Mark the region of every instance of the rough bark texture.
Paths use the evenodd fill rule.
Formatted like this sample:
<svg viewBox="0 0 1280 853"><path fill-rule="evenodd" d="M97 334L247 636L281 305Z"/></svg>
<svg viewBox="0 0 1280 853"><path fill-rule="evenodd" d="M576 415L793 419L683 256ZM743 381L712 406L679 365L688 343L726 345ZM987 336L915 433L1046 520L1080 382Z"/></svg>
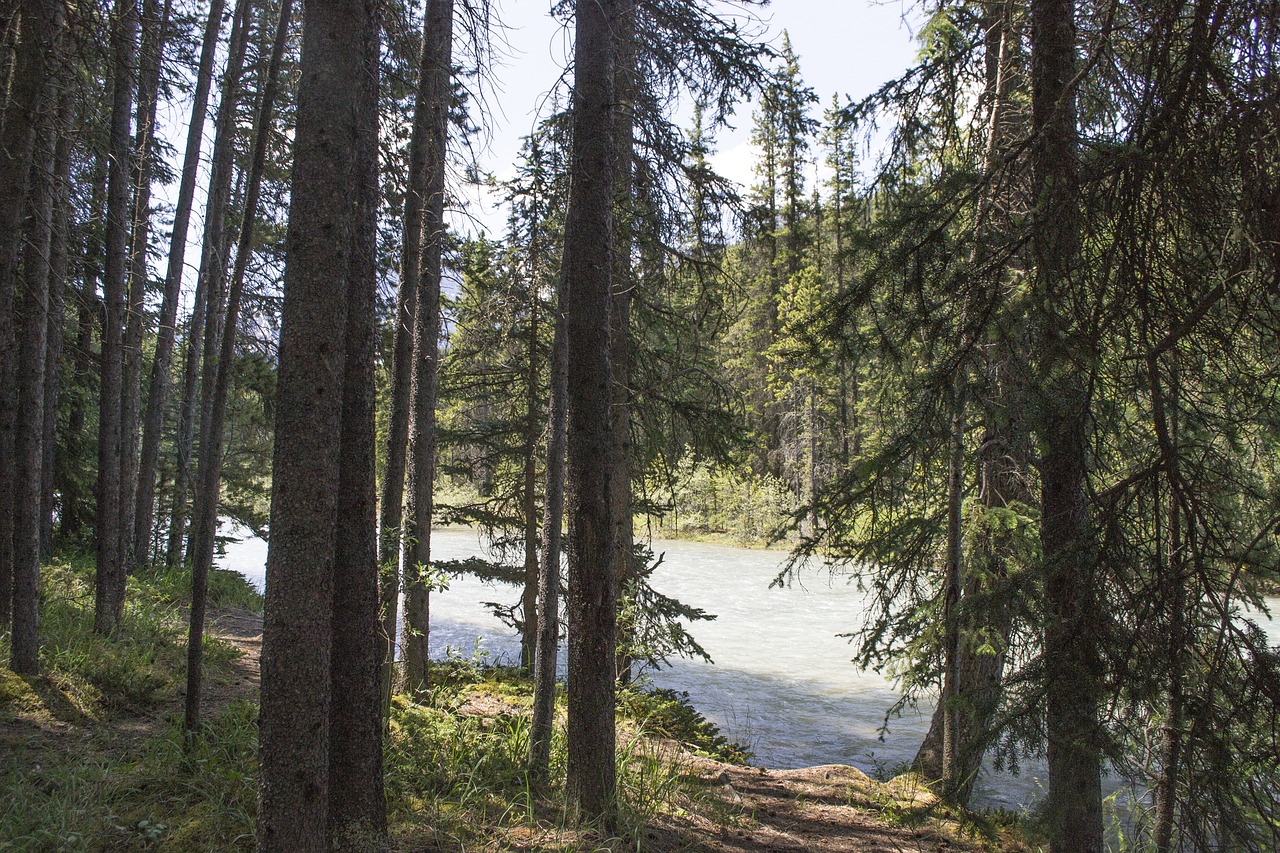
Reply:
<svg viewBox="0 0 1280 853"><path fill-rule="evenodd" d="M1041 447L1041 538L1046 572L1047 622L1044 639L1046 670L1049 792L1046 810L1052 853L1092 853L1103 849L1102 835L1099 734L1098 665L1092 632L1097 624L1096 583L1085 488L1089 399L1081 345L1065 306L1072 304L1080 237L1077 160L1077 118L1074 89L1077 66L1074 0L1032 0L1033 166L1037 200L1032 246L1036 267L1037 304L1044 307L1040 318L1042 393L1038 431Z"/></svg>
<svg viewBox="0 0 1280 853"><path fill-rule="evenodd" d="M549 773L550 746L553 732L559 628L559 610L562 532L565 499L567 426L567 350L565 317L569 282L562 277L559 285L551 360L546 475L546 499L544 508L542 558L538 589L538 633L535 660L534 692L530 742L530 770L533 775L544 779Z"/></svg>
<svg viewBox="0 0 1280 853"><path fill-rule="evenodd" d="M185 260L185 252L213 71L224 0L212 0L203 38L172 231L155 351L148 384L147 405L144 417L135 516L136 537L133 558L135 565L143 565L149 560L150 536L143 534L152 528L161 435L176 333L176 320Z"/></svg>
<svg viewBox="0 0 1280 853"><path fill-rule="evenodd" d="M237 0L229 42L227 63L216 120L210 179L207 195L201 263L188 332L182 403L179 421L172 508L166 564L175 565L181 562L194 435L197 422L198 389L203 353L216 348L220 294L226 277L225 215L231 192L235 126L234 121L248 39L249 17L252 0Z"/></svg>
<svg viewBox="0 0 1280 853"><path fill-rule="evenodd" d="M613 29L616 55L614 83L616 106L614 113L614 160L615 246L612 255L610 333L611 403L611 467L612 510L614 519L613 553L616 596L622 597L635 575L633 560L633 526L631 498L630 368L631 364L630 317L634 285L631 262L631 251L635 233L635 206L633 201L634 113L638 85L636 63L636 3L632 0L616 0L618 19ZM633 658L631 648L635 633L634 625L618 625L617 649L626 649L617 655L616 670L618 681L625 684L631 681Z"/></svg>
<svg viewBox="0 0 1280 853"><path fill-rule="evenodd" d="M566 789L571 809L611 830L616 819L615 744L615 659L616 585L614 570L613 466L600 462L611 458L610 288L613 243L614 47L610 29L616 21L614 1L577 3L570 187L565 223L562 274L573 286L567 309L568 371L569 597L568 750Z"/></svg>
<svg viewBox="0 0 1280 853"><path fill-rule="evenodd" d="M359 853L386 848L387 815L383 786L380 681L383 646L379 636L380 610L375 471L375 306L377 283L378 132L377 117L378 51L376 27L371 24L366 29L365 72L360 78L360 121L357 126L357 182L363 193L355 199L353 246L349 271L345 377L343 406L332 630L330 747L329 760L329 825L331 850ZM370 22L377 6L369 2Z"/></svg>
<svg viewBox="0 0 1280 853"><path fill-rule="evenodd" d="M366 199L367 162L359 152L370 118L363 81L372 65L367 51L377 40L367 36L376 21L376 8L364 0L309 0L304 7L302 53L282 325L261 686L258 842L263 851L323 850L329 847L331 678L335 568L341 476L349 296L353 254L361 250L360 204ZM376 696L367 697L376 714Z"/></svg>
<svg viewBox="0 0 1280 853"><path fill-rule="evenodd" d="M17 472L15 453L17 348L14 308L23 211L26 201L40 98L54 44L58 5L47 0L23 0L20 7L24 22L16 49L13 76L0 130L0 627L8 623L12 605L14 569L14 489Z"/></svg>
<svg viewBox="0 0 1280 853"><path fill-rule="evenodd" d="M121 551L121 407L123 384L123 330L128 259L128 240L131 226L130 203L132 178L130 122L133 104L135 60L138 22L135 0L117 0L113 35L114 85L108 170L105 271L103 284L105 316L102 338L95 535L97 542L95 629L102 634L114 631L122 615L125 587L125 567Z"/></svg>
<svg viewBox="0 0 1280 853"><path fill-rule="evenodd" d="M41 489L43 469L42 442L44 431L44 371L46 351L48 295L51 282L50 257L54 191L54 166L58 93L55 86L44 86L38 120L39 124L28 204L29 211L24 248L24 268L19 301L20 352L18 376L18 416L15 443L17 470L15 495L13 601L11 668L17 673L34 674L38 668L38 597Z"/></svg>
<svg viewBox="0 0 1280 853"><path fill-rule="evenodd" d="M254 130L252 160L247 181L242 227L238 240L235 266L230 286L226 315L226 327L219 343L219 353L209 352L206 357L206 383L212 390L212 399L202 431L192 535L192 599L189 624L187 687L185 709L185 729L193 733L199 723L202 686L202 649L208 578L213 562L219 500L227 402L231 383L230 372L234 357L236 330L248 261L252 253L261 186L270 139L272 115L277 94L279 73L287 39L293 0L284 0L278 19L271 55L263 84Z"/></svg>
<svg viewBox="0 0 1280 853"><path fill-rule="evenodd" d="M404 643L408 692L419 696L427 687L429 632L429 589L421 574L430 568L430 540L435 466L437 369L440 328L440 292L444 231L445 157L446 153L452 48L453 0L427 0L418 112L424 112L423 165L424 170L423 241L415 310L408 472L408 498L405 557L406 587Z"/></svg>
<svg viewBox="0 0 1280 853"><path fill-rule="evenodd" d="M50 252L50 286L45 363L44 425L42 444L42 472L40 522L40 551L43 559L52 555L55 508L55 478L57 451L58 406L61 392L61 360L64 342L64 329L69 258L71 135L73 104L71 97L64 97L61 104L55 159L55 189L53 213L53 234Z"/></svg>

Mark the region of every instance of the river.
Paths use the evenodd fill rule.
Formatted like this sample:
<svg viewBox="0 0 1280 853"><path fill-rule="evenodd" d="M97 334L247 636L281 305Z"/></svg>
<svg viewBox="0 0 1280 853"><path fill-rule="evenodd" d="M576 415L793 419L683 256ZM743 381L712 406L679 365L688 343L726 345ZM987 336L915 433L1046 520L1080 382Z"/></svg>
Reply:
<svg viewBox="0 0 1280 853"><path fill-rule="evenodd" d="M675 660L670 668L645 674L655 685L688 692L692 703L730 738L751 748L755 763L780 769L831 763L851 764L873 775L909 763L928 726L933 705L924 703L890 720L889 730L881 736L886 712L899 697L892 681L878 673L861 671L850 662L854 649L840 634L859 628L864 595L852 585L819 571L804 572L787 588L769 588L786 554L691 542L655 541L652 549L666 556L651 580L656 590L719 616L715 621L694 623L689 629L715 662ZM431 595L431 642L434 654L486 655L493 662L518 661L519 637L490 614L483 602L513 603L518 597L517 589L465 577L452 579L448 589ZM1023 809L1042 796L1043 774L1038 762L1027 762L1018 776L987 770L979 781L975 805ZM267 545L248 537L228 545L221 566L239 571L262 588ZM484 545L474 531L445 529L432 534L433 559L449 560L484 554ZM1280 644L1280 624L1254 613L1274 644Z"/></svg>

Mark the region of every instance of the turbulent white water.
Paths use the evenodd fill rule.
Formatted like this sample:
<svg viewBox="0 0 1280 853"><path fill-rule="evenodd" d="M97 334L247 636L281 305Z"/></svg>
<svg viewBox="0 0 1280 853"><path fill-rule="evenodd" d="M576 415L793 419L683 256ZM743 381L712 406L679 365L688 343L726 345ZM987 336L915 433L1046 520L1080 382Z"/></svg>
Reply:
<svg viewBox="0 0 1280 853"><path fill-rule="evenodd" d="M652 547L666 557L651 581L656 590L719 616L715 621L695 623L690 630L715 662L675 660L671 668L646 674L655 685L688 692L692 702L730 738L752 748L755 763L780 769L831 763L852 764L870 773L910 762L928 726L932 707L923 705L889 721L889 730L881 737L885 714L898 698L893 683L878 673L858 671L850 661L854 650L841 635L861 626L863 594L839 578L829 579L825 572L803 572L788 588L769 588L785 557L783 553L686 542L657 541ZM490 614L483 602L514 603L518 590L467 578L453 579L448 590L431 595L431 642L435 654L484 654L497 663L519 660L519 637ZM1030 762L1017 777L988 771L980 781L977 800L981 805L1023 808L1035 801L1043 790L1040 768ZM267 545L259 539L248 538L228 545L222 565L241 572L262 588ZM449 560L484 554L484 546L473 531L449 530L432 533L433 560ZM1280 644L1280 623L1254 613L1274 644Z"/></svg>

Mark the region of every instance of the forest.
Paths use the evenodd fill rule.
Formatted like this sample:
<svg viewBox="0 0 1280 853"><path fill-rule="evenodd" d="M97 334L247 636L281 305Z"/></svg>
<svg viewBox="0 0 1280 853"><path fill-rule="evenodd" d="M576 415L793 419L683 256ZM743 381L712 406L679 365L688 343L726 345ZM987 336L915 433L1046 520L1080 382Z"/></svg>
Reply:
<svg viewBox="0 0 1280 853"><path fill-rule="evenodd" d="M712 849L695 840L664 847L638 813L633 706L656 701L631 683L639 668L698 653L699 610L654 588L652 537L702 538L787 549L778 586L815 573L865 589L868 606L848 624L854 665L894 675L904 704L937 704L910 769L947 815L991 822L968 805L984 765L1044 761L1048 785L1012 843L971 849L1211 851L1280 849L1280 653L1255 622L1280 590L1280 12L1276 0L920 0L913 64L866 96L815 93L789 37L767 38L768 0L556 0L544 4L569 44L561 80L549 82L509 180L488 174L475 156L496 114L494 74L516 34L492 0L0 0L0 740L17 751L25 715L86 671L99 699L161 664L137 644L165 630L166 694L180 703L167 760L195 780L228 760L219 738L235 729L238 836L196 841L164 823L122 817L133 843L62 834L31 805L54 788L16 751L0 764L0 824L21 849ZM496 578L520 592L497 613L520 637L519 710L496 801L588 829L585 846L473 837L476 811L423 810L446 758L414 748L429 731L464 725L445 701L457 676L431 643L431 596L459 572ZM244 524L268 541L259 687L225 711L232 650L213 631L230 582L216 567L220 519ZM753 179L745 186L716 173L716 140L748 102ZM481 529L501 559L433 561L432 526ZM476 191L500 201L501 229L462 226ZM1119 831L1104 820L1104 779L1133 793ZM451 760L496 761L473 740ZM207 791L190 808L220 809Z"/></svg>

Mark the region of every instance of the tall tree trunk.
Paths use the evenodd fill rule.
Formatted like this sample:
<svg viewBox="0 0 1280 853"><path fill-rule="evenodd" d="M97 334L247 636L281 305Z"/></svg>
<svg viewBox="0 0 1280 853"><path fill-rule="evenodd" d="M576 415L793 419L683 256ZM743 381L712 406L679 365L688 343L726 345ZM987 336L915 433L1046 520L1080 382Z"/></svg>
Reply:
<svg viewBox="0 0 1280 853"><path fill-rule="evenodd" d="M171 0L161 9L155 0L143 0L142 39L139 58L135 137L134 192L123 362L121 417L121 483L120 492L121 558L127 572L132 570L135 541L135 504L137 491L139 422L141 403L141 383L146 291L149 278L147 255L150 233L151 173L153 169L154 130L163 53ZM137 534L149 539L150 530Z"/></svg>
<svg viewBox="0 0 1280 853"><path fill-rule="evenodd" d="M134 565L144 565L149 559L161 436L176 334L176 321L185 261L185 254L209 97L224 0L211 0L202 44L168 256L168 263L159 318L157 341L148 384L147 405L144 417L134 525L137 532L133 557Z"/></svg>
<svg viewBox="0 0 1280 853"><path fill-rule="evenodd" d="M532 272L529 284L529 302L528 361L526 373L526 417L523 450L522 514L524 522L524 587L522 597L522 613L521 668L531 674L535 663L538 631L537 596L539 577L538 545L539 531L537 507L537 450L542 430L538 415L539 391L538 385L539 361L537 354L541 309L538 291L540 260L535 252L528 265Z"/></svg>
<svg viewBox="0 0 1280 853"><path fill-rule="evenodd" d="M404 494L409 425L409 404L416 291L416 284L410 288L402 271L396 309L392 362L392 374L384 478L381 490L379 515L379 561L380 569L381 629L383 640L382 689L384 718L389 716L396 650L396 631L399 619L401 532L404 516ZM421 216L419 207L417 234L421 232ZM405 224L411 219L406 211Z"/></svg>
<svg viewBox="0 0 1280 853"><path fill-rule="evenodd" d="M624 595L636 575L634 563L630 463L630 367L631 363L630 324L631 302L635 285L631 262L632 245L636 235L633 173L635 104L638 89L635 0L616 0L618 18L613 28L615 43L614 95L616 102L614 113L614 248L612 254L610 324L611 422L610 479L613 520L613 558L616 598ZM635 626L631 624L618 627L616 673L619 683L631 683Z"/></svg>
<svg viewBox="0 0 1280 853"><path fill-rule="evenodd" d="M330 817L331 730L347 721L333 714L334 649L340 658L350 652L341 639L334 645L336 557L354 557L358 526L368 524L367 537L375 534L367 508L368 483L352 471L368 459L358 447L343 447L354 435L357 405L349 405L348 382L369 374L367 365L347 365L348 343L364 333L363 304L350 305L352 288L367 286L363 254L368 252L367 206L372 195L369 141L377 115L367 87L375 85L376 5L370 0L308 0L304 9L301 76L294 147L294 164L280 344L278 393L262 663L258 841L260 851L344 849L341 840L329 834L347 815ZM376 681L364 701L377 729ZM374 621L361 622L369 643L377 641ZM361 495L341 497L344 485L355 485ZM378 785L380 780L359 778L356 785ZM340 590L352 579L343 569ZM351 734L334 732L334 742Z"/></svg>
<svg viewBox="0 0 1280 853"><path fill-rule="evenodd" d="M42 440L44 433L44 371L48 316L48 295L52 280L50 262L53 207L55 190L54 163L59 126L57 122L59 92L54 78L62 76L54 71L42 93L29 202L18 319L21 332L18 378L18 416L15 443L17 467L13 548L14 558L11 669L16 673L33 674L38 670L38 600L40 511L43 468Z"/></svg>
<svg viewBox="0 0 1280 853"><path fill-rule="evenodd" d="M415 309L408 473L408 500L405 567L407 573L404 634L407 688L412 695L421 697L428 684L429 618L429 588L423 575L430 567L430 543L435 465L435 439L438 353L440 330L440 289L444 233L445 157L446 153L452 54L453 0L427 0L418 113L425 112L423 146L424 189L423 202L423 246Z"/></svg>
<svg viewBox="0 0 1280 853"><path fill-rule="evenodd" d="M60 109L54 171L55 188L50 256L50 288L45 361L45 379L42 476L40 518L40 551L43 558L51 557L53 545L53 528L55 512L55 477L57 450L58 407L61 389L61 362L65 333L65 313L69 260L71 133L74 111L72 97L63 96Z"/></svg>
<svg viewBox="0 0 1280 853"><path fill-rule="evenodd" d="M534 695L530 740L530 772L537 778L545 779L549 774L550 748L554 724L559 625L559 610L562 533L565 498L567 435L567 340L566 317L570 282L561 276L556 299L555 322L551 359L546 476L546 497L544 510L542 559L538 589L538 633L535 660Z"/></svg>
<svg viewBox="0 0 1280 853"><path fill-rule="evenodd" d="M419 57L419 77L408 163L408 185L405 197L401 255L401 277L397 306L386 464L381 502L380 555L382 582L383 630L386 642L383 671L384 713L388 713L394 670L396 628L398 623L401 547L407 558L412 549L408 539L401 536L404 519L405 480L409 443L417 300L421 285L424 214L430 190L428 151L433 115L425 106L435 94L433 87L438 85L431 72L439 58L432 55L431 48L439 49L431 39L439 22L424 9L423 48Z"/></svg>
<svg viewBox="0 0 1280 853"><path fill-rule="evenodd" d="M59 444L63 451L63 463L56 466L56 484L62 503L59 530L64 539L74 540L80 536L85 523L85 496L83 492L86 421L87 384L92 370L93 355L92 348L94 320L101 313L97 297L98 281L101 274L102 229L93 224L104 221L107 173L106 158L98 156L92 166L93 184L87 218L88 229L79 255L82 279L77 295L77 325L74 356L72 366L76 387L70 401L66 427Z"/></svg>
<svg viewBox="0 0 1280 853"><path fill-rule="evenodd" d="M929 732L916 755L915 766L930 779L942 779L950 796L964 804L971 796L983 756L994 735L990 727L999 703L1005 658L1011 627L1011 602L997 590L1006 578L1006 544L981 531L966 561L960 551L961 482L953 482L949 492L948 553L955 552L954 571L949 557L947 596L953 616L948 615L946 661L948 678ZM997 338L985 346L987 384L995 393L983 413L985 424L979 464L980 500L987 511L1031 503L1025 486L1029 466L1025 428L1019 413L1025 406L1025 384L1010 362L1024 357L1017 342ZM994 211L1019 184L1015 179L993 173L1011 140L1009 116L1014 34L1007 0L993 0L984 6L985 59L986 73L984 100L990 104L986 148L980 170L984 183L978 195L970 265L982 264L996 229ZM969 401L968 389L958 383L953 419L952 476L963 478L963 421ZM984 282L979 298L987 304L995 304L1000 281L997 273ZM998 637L1000 646L994 654L979 653L978 637ZM951 726L949 745L946 724Z"/></svg>
<svg viewBox="0 0 1280 853"><path fill-rule="evenodd" d="M362 192L355 198L353 242L349 272L338 511L335 538L335 569L332 633L329 777L329 816L330 850L357 853L386 849L387 816L383 782L380 686L383 648L379 635L380 599L379 588L375 410L375 308L377 285L378 135L378 33L375 25L366 29L365 72L360 76L361 120L357 125L356 183Z"/></svg>
<svg viewBox="0 0 1280 853"><path fill-rule="evenodd" d="M125 289L128 274L129 203L132 192L130 121L133 110L138 13L135 0L117 0L113 27L114 83L108 170L105 271L103 284L105 316L102 340L95 536L97 543L95 630L106 635L115 630L122 616L125 590L125 567L121 551L122 537L121 477L122 453L123 334Z"/></svg>
<svg viewBox="0 0 1280 853"><path fill-rule="evenodd" d="M1169 488L1167 515L1167 557L1157 560L1163 594L1167 597L1168 629L1166 694L1159 758L1160 770L1156 780L1154 795L1155 816L1152 831L1152 844L1157 853L1169 853L1172 849L1178 806L1178 784L1181 771L1184 717L1184 685L1185 657L1189 639L1185 620L1187 555L1194 550L1195 524L1189 522L1184 535L1184 479L1179 469L1180 433L1180 375L1176 350L1171 355L1169 391L1165 395L1157 356L1148 356L1147 363L1156 432Z"/></svg>
<svg viewBox="0 0 1280 853"><path fill-rule="evenodd" d="M150 528L137 530L135 507L138 485L138 448L145 304L149 275L147 257L150 235L151 176L154 169L154 134L162 62L171 7L171 0L160 7L156 0L143 0L142 31L138 85L135 139L135 187L130 254L130 268L126 328L124 342L123 389L121 416L121 558L128 571L134 568L135 538L150 539Z"/></svg>
<svg viewBox="0 0 1280 853"><path fill-rule="evenodd" d="M252 254L261 185L270 140L272 115L277 94L279 73L288 35L293 0L284 0L277 23L270 61L260 86L261 98L254 128L252 161L247 182L242 227L238 239L234 271L230 285L226 314L226 326L220 340L218 353L207 352L205 385L213 390L207 421L201 425L200 455L192 530L192 596L189 627L185 727L189 734L194 732L199 722L202 685L202 648L208 574L212 568L217 521L224 440L225 415L231 382L231 366L234 360L236 329L248 262Z"/></svg>
<svg viewBox="0 0 1280 853"><path fill-rule="evenodd" d="M1033 169L1036 200L1032 239L1038 305L1044 306L1040 330L1041 375L1047 377L1040 401L1041 538L1046 574L1047 621L1043 645L1047 699L1048 819L1052 853L1091 853L1102 850L1099 675L1094 633L1098 621L1097 582L1085 491L1089 386L1082 370L1088 355L1066 306L1073 304L1081 235L1077 160L1075 0L1032 0Z"/></svg>
<svg viewBox="0 0 1280 853"><path fill-rule="evenodd" d="M29 190L36 126L44 84L49 74L57 34L59 5L49 0L20 0L22 25L15 51L13 74L0 132L0 626L8 624L11 612L14 577L14 500L17 471L15 447L18 354L14 312L23 214Z"/></svg>
<svg viewBox="0 0 1280 853"><path fill-rule="evenodd" d="M614 46L610 29L618 22L614 0L576 4L575 80L572 103L573 126L569 200L565 217L562 275L574 284L567 308L568 384L569 582L568 760L566 786L571 809L611 831L616 820L615 755L615 660L616 585L614 554L616 523L613 502L614 466L599 464L612 456L610 337L611 267L613 262L614 80Z"/></svg>
<svg viewBox="0 0 1280 853"><path fill-rule="evenodd" d="M231 196L236 110L240 93L240 83L248 39L253 0L237 0L229 39L228 54L216 119L211 171L207 195L201 263L187 337L182 402L179 419L173 495L166 563L171 566L182 562L182 544L185 531L191 457L196 424L202 359L210 332L216 342L219 295L226 278L226 241L224 230L226 209Z"/></svg>
<svg viewBox="0 0 1280 853"><path fill-rule="evenodd" d="M955 383L948 464L947 519L944 594L944 670L943 687L940 703L943 715L942 786L946 797L956 797L961 780L957 758L961 740L959 698L960 688L960 629L958 609L962 584L962 506L964 479L964 455L966 424L964 380L957 375Z"/></svg>

